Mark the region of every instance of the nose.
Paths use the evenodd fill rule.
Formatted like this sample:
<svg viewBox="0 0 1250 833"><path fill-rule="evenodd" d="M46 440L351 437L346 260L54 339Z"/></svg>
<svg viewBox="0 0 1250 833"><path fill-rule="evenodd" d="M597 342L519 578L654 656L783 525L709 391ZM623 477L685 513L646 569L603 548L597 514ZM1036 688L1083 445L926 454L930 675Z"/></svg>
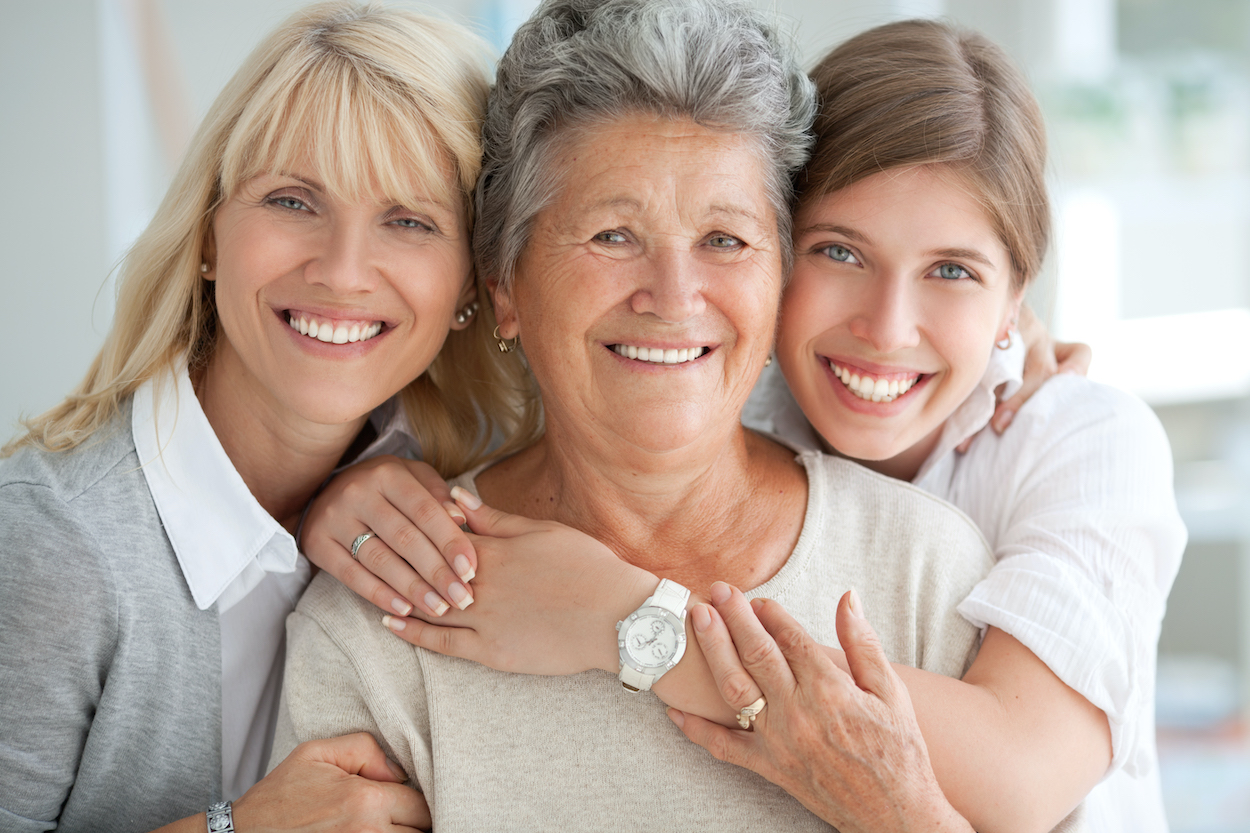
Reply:
<svg viewBox="0 0 1250 833"><path fill-rule="evenodd" d="M920 342L917 306L920 300L912 290L909 282L903 276L879 276L874 280L868 282L858 301L859 309L850 322L851 335L868 342L878 353L887 354L906 348L917 346Z"/></svg>
<svg viewBox="0 0 1250 833"><path fill-rule="evenodd" d="M667 323L681 323L701 315L706 307L702 272L693 254L680 247L656 247L639 267L643 271L638 287L629 300L635 313L653 315Z"/></svg>
<svg viewBox="0 0 1250 833"><path fill-rule="evenodd" d="M372 289L378 274L372 251L372 236L366 223L346 222L334 222L324 240L323 247L310 259L306 269L306 278L310 283L319 284L340 295L347 295Z"/></svg>

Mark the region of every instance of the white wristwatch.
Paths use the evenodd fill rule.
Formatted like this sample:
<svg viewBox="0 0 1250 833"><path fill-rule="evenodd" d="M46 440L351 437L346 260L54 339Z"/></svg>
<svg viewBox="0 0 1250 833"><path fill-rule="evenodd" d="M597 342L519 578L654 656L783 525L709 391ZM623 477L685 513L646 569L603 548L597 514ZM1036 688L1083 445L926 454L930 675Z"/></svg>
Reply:
<svg viewBox="0 0 1250 833"><path fill-rule="evenodd" d="M667 579L663 579L652 596L645 600L641 606L622 621L617 622L620 669L619 677L624 687L631 691L648 691L657 679L677 664L684 654L686 646L685 617L690 591L683 586Z"/></svg>

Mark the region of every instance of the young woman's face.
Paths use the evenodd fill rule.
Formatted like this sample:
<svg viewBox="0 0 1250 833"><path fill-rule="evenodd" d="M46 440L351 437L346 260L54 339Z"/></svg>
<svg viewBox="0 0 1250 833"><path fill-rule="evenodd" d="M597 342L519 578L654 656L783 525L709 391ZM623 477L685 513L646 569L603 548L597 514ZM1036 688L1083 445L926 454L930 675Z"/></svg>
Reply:
<svg viewBox="0 0 1250 833"><path fill-rule="evenodd" d="M320 424L341 424L363 417L425 370L440 348L454 320L455 311L472 297L470 249L461 206L430 199L415 205L399 205L380 196L348 202L326 192L314 170L262 175L244 183L215 214L209 279L214 280L220 326L215 364L232 369L231 385L242 385L253 402Z"/></svg>
<svg viewBox="0 0 1250 833"><path fill-rule="evenodd" d="M924 166L882 172L802 207L795 218L795 267L783 303L777 355L790 387L809 420L835 451L864 461L894 461L897 465L880 467L897 476L913 476L938 439L945 421L974 389L986 369L995 342L1004 337L1019 307L1010 257L972 191L951 171Z"/></svg>

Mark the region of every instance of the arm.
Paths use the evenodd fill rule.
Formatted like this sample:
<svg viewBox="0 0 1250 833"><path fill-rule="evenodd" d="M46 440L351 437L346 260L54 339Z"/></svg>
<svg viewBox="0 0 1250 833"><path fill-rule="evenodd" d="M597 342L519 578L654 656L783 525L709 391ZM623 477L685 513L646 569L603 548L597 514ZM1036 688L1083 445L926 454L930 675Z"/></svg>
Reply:
<svg viewBox="0 0 1250 833"><path fill-rule="evenodd" d="M980 830L1048 830L1072 809L1105 772L1108 762L1105 717L1056 679L1038 660L1003 633L986 642L988 648L962 681L895 665L917 704L916 715L939 781L954 807ZM638 606L654 590L659 578L618 560L607 548L580 532L549 522L537 522L493 510L456 491L472 527L490 536L474 538L481 564L475 607L442 616L437 627L419 619L387 618L389 627L411 643L511 672L570 675L594 667L615 674L619 668L613 624ZM652 689L664 702L682 711L733 727L735 713L762 693L750 675L718 680L701 646L697 597L687 618L688 644L684 659ZM725 608L726 617L752 615L743 601L741 608ZM712 593L722 605L730 590L722 584ZM826 648L830 661L845 663L840 651Z"/></svg>

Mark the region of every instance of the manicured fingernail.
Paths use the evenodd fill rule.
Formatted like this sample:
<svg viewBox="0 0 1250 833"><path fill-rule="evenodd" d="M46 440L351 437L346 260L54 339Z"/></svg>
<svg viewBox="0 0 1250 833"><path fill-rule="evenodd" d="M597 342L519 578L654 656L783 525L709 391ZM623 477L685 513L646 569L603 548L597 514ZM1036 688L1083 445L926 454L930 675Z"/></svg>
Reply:
<svg viewBox="0 0 1250 833"><path fill-rule="evenodd" d="M401 632L406 628L406 622L401 619L398 619L389 615L384 615L382 619L384 626L396 633Z"/></svg>
<svg viewBox="0 0 1250 833"><path fill-rule="evenodd" d="M697 604L691 608L690 614L692 623L696 631L701 632L705 631L709 626L711 622L711 618L707 606L702 604Z"/></svg>
<svg viewBox="0 0 1250 833"><path fill-rule="evenodd" d="M480 508L482 504L481 500L475 495L459 486L454 486L451 491L451 495L458 503L462 504L471 510L476 510Z"/></svg>
<svg viewBox="0 0 1250 833"><path fill-rule="evenodd" d="M852 587L850 590L849 608L852 615L859 619L865 618L863 609L862 602L856 590Z"/></svg>
<svg viewBox="0 0 1250 833"><path fill-rule="evenodd" d="M710 598L713 603L719 605L728 601L731 596L730 586L723 582L717 581L712 584L710 591Z"/></svg>
<svg viewBox="0 0 1250 833"><path fill-rule="evenodd" d="M404 782L408 780L408 776L398 764L386 758L386 763L388 768L394 776L398 779L400 783Z"/></svg>
<svg viewBox="0 0 1250 833"><path fill-rule="evenodd" d="M753 610L757 610L764 604L765 600L762 598L755 598L750 600L750 604Z"/></svg>
<svg viewBox="0 0 1250 833"><path fill-rule="evenodd" d="M468 559L464 554L458 554L454 559L454 569L461 579L466 583L472 580L475 576L475 572Z"/></svg>
<svg viewBox="0 0 1250 833"><path fill-rule="evenodd" d="M995 421L995 430L1000 433L1006 430L1010 425L1014 417L1014 411L1008 410L1001 413Z"/></svg>
<svg viewBox="0 0 1250 833"><path fill-rule="evenodd" d="M400 616L407 617L412 610L412 605L405 600L397 597L392 600L391 605L392 609Z"/></svg>
<svg viewBox="0 0 1250 833"><path fill-rule="evenodd" d="M441 616L449 609L449 605L442 598L432 591L425 595L424 600L427 605L433 612L437 616Z"/></svg>
<svg viewBox="0 0 1250 833"><path fill-rule="evenodd" d="M684 727L684 713L676 709L670 708L665 713L679 729Z"/></svg>
<svg viewBox="0 0 1250 833"><path fill-rule="evenodd" d="M472 597L464 586L459 583L452 583L449 588L449 594L452 600L460 610L466 609L473 601Z"/></svg>
<svg viewBox="0 0 1250 833"><path fill-rule="evenodd" d="M456 521L458 525L463 525L467 522L467 518L458 505L452 502L446 502L442 504L451 518Z"/></svg>

